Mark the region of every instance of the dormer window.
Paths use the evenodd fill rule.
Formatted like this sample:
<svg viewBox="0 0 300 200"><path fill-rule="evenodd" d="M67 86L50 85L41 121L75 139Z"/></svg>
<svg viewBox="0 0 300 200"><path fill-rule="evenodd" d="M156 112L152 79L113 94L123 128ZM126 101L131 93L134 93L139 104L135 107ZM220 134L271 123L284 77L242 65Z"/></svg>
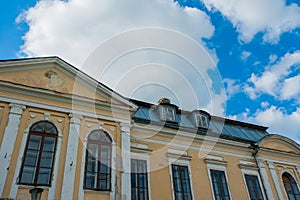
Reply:
<svg viewBox="0 0 300 200"><path fill-rule="evenodd" d="M175 108L166 106L159 106L160 115L160 119L163 121L169 121L173 122L177 120L175 120L175 115L176 113Z"/></svg>
<svg viewBox="0 0 300 200"><path fill-rule="evenodd" d="M209 124L208 117L209 116L201 113L196 113L194 114L195 118L195 125L198 127L208 128Z"/></svg>

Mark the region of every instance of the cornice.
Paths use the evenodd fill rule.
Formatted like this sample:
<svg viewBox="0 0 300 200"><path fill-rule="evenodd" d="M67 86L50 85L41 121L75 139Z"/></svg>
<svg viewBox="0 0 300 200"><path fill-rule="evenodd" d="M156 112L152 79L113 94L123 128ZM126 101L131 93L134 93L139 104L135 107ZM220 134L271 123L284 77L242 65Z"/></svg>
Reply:
<svg viewBox="0 0 300 200"><path fill-rule="evenodd" d="M169 129L164 127L160 127L154 126L149 124L144 127L140 126L138 126L134 123L132 128L131 131L131 136L133 132L149 134L149 135L153 135L153 133L157 133L154 135L163 136L161 137L174 138L175 134L176 135L176 139L180 139L184 140L189 141L193 140L201 143L204 142L208 145L214 145L227 148L245 151L250 151L252 152L253 150L248 148L252 145L244 143L235 141L233 141L224 139L207 135L202 135L195 133L191 133L187 131L181 130L177 130Z"/></svg>
<svg viewBox="0 0 300 200"><path fill-rule="evenodd" d="M64 103L71 104L75 106L82 106L91 107L91 105L94 105L96 109L104 110L109 111L116 111L119 113L124 114L128 114L129 111L133 113L134 109L127 107L117 105L106 102L101 101L80 96L68 94L61 93L49 90L31 87L21 85L8 82L6 82L0 81L0 90L14 93L29 96L51 100Z"/></svg>

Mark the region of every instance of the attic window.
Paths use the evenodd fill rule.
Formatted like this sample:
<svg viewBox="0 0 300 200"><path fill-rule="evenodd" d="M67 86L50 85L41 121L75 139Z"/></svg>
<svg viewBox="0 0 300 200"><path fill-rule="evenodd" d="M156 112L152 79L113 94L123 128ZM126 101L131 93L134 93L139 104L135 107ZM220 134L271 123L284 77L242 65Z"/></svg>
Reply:
<svg viewBox="0 0 300 200"><path fill-rule="evenodd" d="M175 118L175 113L176 115L175 108L171 107L163 106L159 106L160 115L160 119L163 121L169 121L173 122L176 121Z"/></svg>
<svg viewBox="0 0 300 200"><path fill-rule="evenodd" d="M208 128L208 123L209 125L208 120L208 116L200 113L195 113L195 123L197 127L201 127Z"/></svg>

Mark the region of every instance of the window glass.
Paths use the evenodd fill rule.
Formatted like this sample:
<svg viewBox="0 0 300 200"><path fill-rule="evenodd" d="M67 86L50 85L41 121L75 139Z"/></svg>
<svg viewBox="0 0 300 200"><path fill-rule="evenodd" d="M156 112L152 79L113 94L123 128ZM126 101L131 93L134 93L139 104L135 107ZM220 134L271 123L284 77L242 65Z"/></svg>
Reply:
<svg viewBox="0 0 300 200"><path fill-rule="evenodd" d="M188 167L186 166L176 165L172 165L173 184L174 191L175 197L176 200L190 200L192 199L190 182L189 178Z"/></svg>
<svg viewBox="0 0 300 200"><path fill-rule="evenodd" d="M217 200L229 200L230 198L229 192L225 175L224 171L212 170L211 171L211 176L212 182L215 198Z"/></svg>
<svg viewBox="0 0 300 200"><path fill-rule="evenodd" d="M46 121L42 121L34 124L30 129L24 154L21 168L20 173L20 177L19 184L34 185L34 186L41 185L50 186L51 182L51 176L53 168L55 155L55 151L58 133L56 127L51 123Z"/></svg>
<svg viewBox="0 0 300 200"><path fill-rule="evenodd" d="M87 189L107 191L111 190L111 183L110 185L111 177L111 139L105 131L97 130L90 133L88 137L88 141L86 155L85 172L85 176L84 187Z"/></svg>
<svg viewBox="0 0 300 200"><path fill-rule="evenodd" d="M262 190L261 189L259 184L258 177L254 175L245 175L246 182L248 190L250 197L251 200L263 200Z"/></svg>
<svg viewBox="0 0 300 200"><path fill-rule="evenodd" d="M285 172L284 174L283 172L282 178L287 195L289 199L290 200L300 200L300 196L298 187L296 182L294 178L289 174Z"/></svg>
<svg viewBox="0 0 300 200"><path fill-rule="evenodd" d="M148 200L148 182L147 177L147 162L144 160L140 160L132 159L131 162L131 199L134 200Z"/></svg>

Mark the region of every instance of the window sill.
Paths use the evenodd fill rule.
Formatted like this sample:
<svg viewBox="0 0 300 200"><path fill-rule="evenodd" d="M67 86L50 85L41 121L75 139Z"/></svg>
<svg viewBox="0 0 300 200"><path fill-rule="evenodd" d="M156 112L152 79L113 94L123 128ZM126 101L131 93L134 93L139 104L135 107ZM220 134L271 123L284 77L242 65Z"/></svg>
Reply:
<svg viewBox="0 0 300 200"><path fill-rule="evenodd" d="M41 188L45 190L47 190L52 187L48 186L37 186L39 185L35 186L31 185L18 184L18 187L21 189L30 189L37 188Z"/></svg>
<svg viewBox="0 0 300 200"><path fill-rule="evenodd" d="M84 189L84 192L90 193L101 194L109 194L112 192L110 191L102 191L98 190Z"/></svg>

